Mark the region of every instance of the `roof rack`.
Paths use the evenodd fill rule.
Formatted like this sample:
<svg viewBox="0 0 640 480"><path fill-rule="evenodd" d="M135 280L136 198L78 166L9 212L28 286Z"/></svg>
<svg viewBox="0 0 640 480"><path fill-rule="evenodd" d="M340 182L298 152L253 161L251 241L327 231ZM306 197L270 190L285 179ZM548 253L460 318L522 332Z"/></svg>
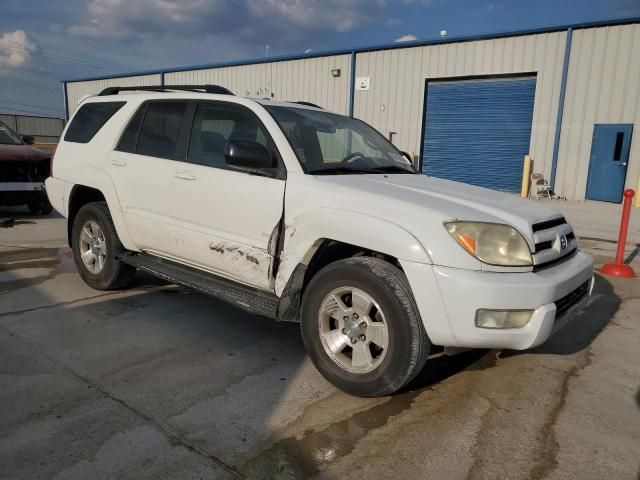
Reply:
<svg viewBox="0 0 640 480"><path fill-rule="evenodd" d="M127 91L150 91L154 92L181 91L191 91L195 92L200 91L204 91L204 93L231 95L235 95L230 90L224 87L217 85L203 84L205 85L168 85L144 86L108 87L101 91L98 96L116 95L120 92Z"/></svg>
<svg viewBox="0 0 640 480"><path fill-rule="evenodd" d="M294 101L296 102L291 102L293 103L302 105L307 106L314 107L319 109L323 109L322 107L316 104L310 102L304 101Z"/></svg>

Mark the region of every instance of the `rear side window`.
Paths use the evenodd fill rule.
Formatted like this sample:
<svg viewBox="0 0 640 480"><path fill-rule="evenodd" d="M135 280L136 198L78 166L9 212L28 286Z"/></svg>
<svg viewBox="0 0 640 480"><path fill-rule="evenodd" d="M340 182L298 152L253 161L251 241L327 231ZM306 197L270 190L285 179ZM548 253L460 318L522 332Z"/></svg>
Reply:
<svg viewBox="0 0 640 480"><path fill-rule="evenodd" d="M178 142L181 128L187 108L187 102L181 101L164 101L160 102L152 102L148 103L137 142L136 153L143 155L172 159L177 157L178 149Z"/></svg>
<svg viewBox="0 0 640 480"><path fill-rule="evenodd" d="M75 115L65 134L64 141L80 143L88 143L104 125L126 102L100 102L84 104Z"/></svg>

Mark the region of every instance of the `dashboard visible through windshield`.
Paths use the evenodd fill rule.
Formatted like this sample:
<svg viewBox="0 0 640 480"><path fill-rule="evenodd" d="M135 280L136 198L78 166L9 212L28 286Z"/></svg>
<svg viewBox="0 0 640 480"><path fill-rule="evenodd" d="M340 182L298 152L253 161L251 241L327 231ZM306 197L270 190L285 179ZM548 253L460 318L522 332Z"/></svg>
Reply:
<svg viewBox="0 0 640 480"><path fill-rule="evenodd" d="M331 113L308 109L289 107L264 105L284 132L300 163L306 173L315 175L322 174L392 173L416 174L417 173L409 160L378 132L363 122L359 120Z"/></svg>

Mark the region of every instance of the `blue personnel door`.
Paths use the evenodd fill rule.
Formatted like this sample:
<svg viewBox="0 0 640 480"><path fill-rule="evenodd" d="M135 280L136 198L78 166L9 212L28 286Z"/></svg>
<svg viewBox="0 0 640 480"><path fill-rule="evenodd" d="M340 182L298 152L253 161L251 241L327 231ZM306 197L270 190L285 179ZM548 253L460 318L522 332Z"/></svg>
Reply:
<svg viewBox="0 0 640 480"><path fill-rule="evenodd" d="M460 80L428 81L426 88L422 158L422 172L429 175L472 184L493 189L511 192L520 192L523 160L529 151L536 82L535 76L521 77L506 77Z"/></svg>
<svg viewBox="0 0 640 480"><path fill-rule="evenodd" d="M621 203L626 176L633 125L629 124L595 124L594 130L586 193L587 199Z"/></svg>

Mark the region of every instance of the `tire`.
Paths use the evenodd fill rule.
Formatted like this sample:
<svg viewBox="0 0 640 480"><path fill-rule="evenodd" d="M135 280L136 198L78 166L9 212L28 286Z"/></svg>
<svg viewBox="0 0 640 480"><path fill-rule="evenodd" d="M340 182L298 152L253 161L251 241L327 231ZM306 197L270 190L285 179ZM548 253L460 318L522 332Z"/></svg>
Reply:
<svg viewBox="0 0 640 480"><path fill-rule="evenodd" d="M46 215L52 212L53 208L49 201L47 197L43 197L31 200L26 204L31 214L36 215Z"/></svg>
<svg viewBox="0 0 640 480"><path fill-rule="evenodd" d="M382 259L367 257L357 257L334 262L321 269L311 280L303 296L301 328L304 344L314 365L327 380L340 389L355 396L374 397L390 395L411 381L423 368L430 350L430 342L424 328L406 277L400 269ZM332 354L332 348L339 353ZM364 312L366 321L362 322ZM386 348L380 346L386 342Z"/></svg>
<svg viewBox="0 0 640 480"><path fill-rule="evenodd" d="M132 281L136 271L135 267L126 264L116 259L117 255L125 250L119 239L107 206L105 202L92 202L81 207L74 219L72 230L72 248L74 261L80 275L86 284L97 290L112 290L126 287ZM87 248L91 249L95 259L93 263L86 264L81 255ZM94 250L86 243L90 238L98 239ZM84 226L89 226L90 237L83 236ZM98 257L102 257L102 267L98 262Z"/></svg>

